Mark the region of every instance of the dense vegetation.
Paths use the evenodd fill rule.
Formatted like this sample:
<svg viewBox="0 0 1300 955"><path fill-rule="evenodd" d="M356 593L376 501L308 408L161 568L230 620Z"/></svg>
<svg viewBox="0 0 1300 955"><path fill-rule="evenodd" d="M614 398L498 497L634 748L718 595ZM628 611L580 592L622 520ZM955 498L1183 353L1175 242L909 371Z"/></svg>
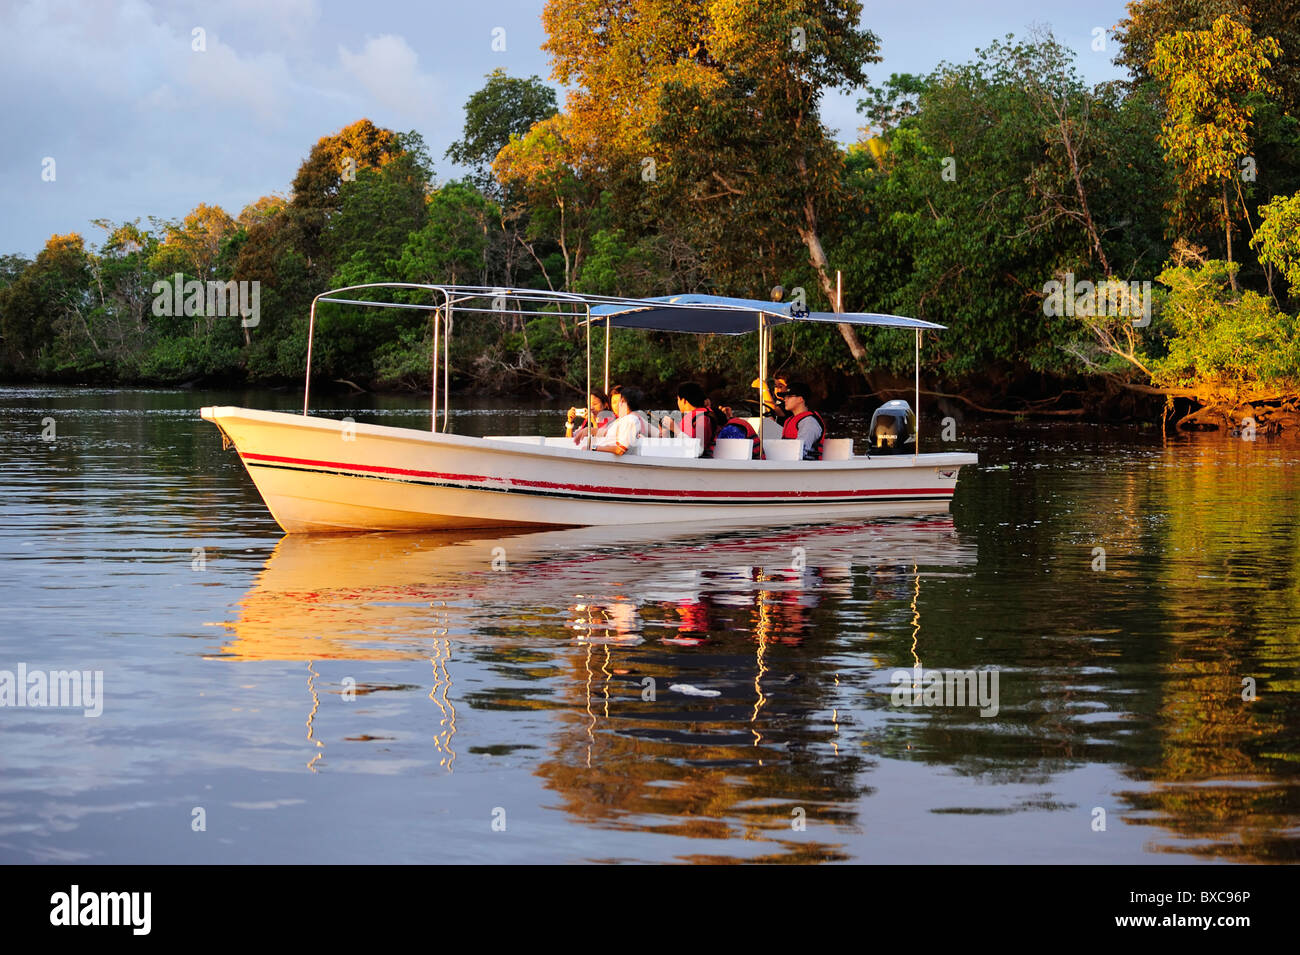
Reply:
<svg viewBox="0 0 1300 955"><path fill-rule="evenodd" d="M1300 0L1145 0L1133 4L1109 41L1129 79L1090 87L1078 77L1070 53L1046 31L994 41L971 61L868 86L864 70L878 59L879 38L861 26L858 0L549 0L544 16L555 77L573 90L562 109L545 83L493 73L467 103L463 136L445 154L471 171L465 179L437 184L423 139L359 121L313 145L287 192L260 199L235 216L203 203L181 221L97 222L97 245L76 234L52 236L35 260L0 256L0 372L6 379L90 382L292 381L302 373L309 301L324 288L371 281L441 282L638 295L700 290L764 298L778 284L816 309L835 310L835 271L844 274L843 310L911 314L951 326L924 344L926 388L989 412L1080 414L1163 401L1187 425L1255 418L1263 427L1291 421L1300 391L1300 134ZM576 393L584 370L578 330L561 316L500 314L458 323L452 358L460 387ZM314 369L322 378L374 389L427 389L431 340L427 312L323 309ZM774 369L821 383L832 402L846 395L885 395L904 380L911 341L845 326L785 327L775 336ZM689 375L733 400L747 395L757 342L623 332L617 335L614 375L654 390ZM159 309L155 283L187 280L260 283L256 323L199 309ZM833 88L858 91L864 127L854 145L840 149L819 120L820 97Z"/></svg>

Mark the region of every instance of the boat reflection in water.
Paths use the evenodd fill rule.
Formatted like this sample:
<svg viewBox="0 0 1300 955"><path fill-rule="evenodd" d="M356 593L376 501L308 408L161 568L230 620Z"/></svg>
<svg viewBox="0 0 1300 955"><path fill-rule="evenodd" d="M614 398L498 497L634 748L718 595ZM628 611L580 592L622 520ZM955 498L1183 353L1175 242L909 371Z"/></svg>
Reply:
<svg viewBox="0 0 1300 955"><path fill-rule="evenodd" d="M592 528L485 536L415 534L283 538L243 600L217 659L303 661L308 670L307 732L316 749L309 768L324 769L315 721L321 693L320 661L426 661L435 764L450 773L463 752L511 750L511 745L464 730L467 714L509 710L511 741L542 738L546 752L526 767L562 797L565 812L589 825L716 839L762 838L747 857L838 859L836 846L791 829L792 811L832 825L852 825L869 761L862 744L840 735L865 709L883 668L912 662L919 622L916 598L923 577L962 574L975 563L974 546L959 537L949 515L838 525L705 533L694 527ZM374 681L328 688L335 693L406 689ZM700 845L700 858L734 857L736 845Z"/></svg>

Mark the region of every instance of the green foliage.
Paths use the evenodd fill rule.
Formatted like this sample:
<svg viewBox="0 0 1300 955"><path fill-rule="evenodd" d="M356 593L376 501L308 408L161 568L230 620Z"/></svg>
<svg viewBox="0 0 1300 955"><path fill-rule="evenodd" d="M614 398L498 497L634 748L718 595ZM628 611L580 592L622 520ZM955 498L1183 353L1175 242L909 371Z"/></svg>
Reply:
<svg viewBox="0 0 1300 955"><path fill-rule="evenodd" d="M0 291L0 334L3 338L5 364L17 372L30 375L57 374L75 364L71 356L80 353L78 335L92 306L89 286L91 275L90 262L81 236L74 233L64 236L53 236L31 264L15 279Z"/></svg>
<svg viewBox="0 0 1300 955"><path fill-rule="evenodd" d="M535 124L554 115L558 110L555 92L535 76L526 79L510 78L500 68L487 75L484 87L473 94L465 104L465 119L462 138L449 146L444 155L458 164L469 167L474 185L483 192L490 192L496 184L491 173L492 161L513 136L522 136Z"/></svg>
<svg viewBox="0 0 1300 955"><path fill-rule="evenodd" d="M1250 244L1259 252L1260 259L1278 268L1291 286L1294 294L1300 287L1300 193L1287 197L1280 197L1260 209L1263 220Z"/></svg>
<svg viewBox="0 0 1300 955"><path fill-rule="evenodd" d="M1061 133L1066 132L1082 170L1082 183L1116 266L1151 269L1162 257L1158 161L1150 160L1150 104L1122 97L1111 87L1088 89L1069 66L1070 52L1047 36L1031 42L995 42L968 65L944 65L924 79L895 77L883 89L870 91L861 106L881 129L883 149L849 151L847 181L854 195L853 210L839 225L831 259L844 270L848 310L885 311L935 320L950 328L926 344L925 353L946 377L960 378L999 368L1018 375L1033 372L1067 373L1075 364L1066 348L1079 340L1079 325L1042 314L1042 285L1063 269L1104 279L1104 270L1080 222L1072 164ZM896 332L863 335L872 364L900 372L910 364L910 349L900 347ZM1108 225L1125 218L1123 232Z"/></svg>
<svg viewBox="0 0 1300 955"><path fill-rule="evenodd" d="M453 284L487 285L488 256L500 214L499 208L468 183L451 182L434 192L428 202L426 224L418 231L412 230L402 248L393 268L401 280L412 282L443 282Z"/></svg>
<svg viewBox="0 0 1300 955"><path fill-rule="evenodd" d="M340 208L329 219L323 237L324 252L330 261L344 262L358 255L382 266L397 255L409 234L424 227L428 218L425 190L428 181L415 158L408 154L402 154L379 169L365 169L358 172L354 180L344 182L339 190Z"/></svg>
<svg viewBox="0 0 1300 955"><path fill-rule="evenodd" d="M138 372L139 380L157 384L191 380L203 377L217 377L227 375L239 366L240 358L238 343L229 336L224 336L224 341L213 341L210 337L182 335L158 340L143 356Z"/></svg>
<svg viewBox="0 0 1300 955"><path fill-rule="evenodd" d="M1295 317L1280 312L1269 299L1252 291L1238 293L1230 290L1230 275L1236 264L1212 260L1196 268L1182 266L1165 269L1159 280L1170 288L1161 315L1170 332L1168 355L1151 362L1154 383L1164 387L1190 389L1203 399L1233 404L1259 396L1295 393L1300 386L1300 325Z"/></svg>
<svg viewBox="0 0 1300 955"><path fill-rule="evenodd" d="M1176 32L1159 38L1149 68L1165 89L1167 115L1158 139L1178 173L1179 187L1189 192L1236 176L1239 158L1249 153L1249 131L1255 109L1262 103L1262 95L1278 91L1263 75L1281 49L1271 37L1258 38L1229 15L1218 17L1209 30Z"/></svg>
<svg viewBox="0 0 1300 955"><path fill-rule="evenodd" d="M939 321L949 330L923 340L927 379L950 391L975 382L989 393L1103 370L1214 395L1297 387L1296 323L1260 292L1282 293L1276 273L1300 289L1300 126L1294 118L1298 0L1148 0L1132 5L1120 39L1134 82L1088 87L1075 72L1071 53L1048 34L995 42L966 64L942 64L927 76L897 75L863 94L864 138L842 150L820 120L824 90L860 86L879 45L850 0L549 1L544 16L559 79L572 90L564 113L544 83L493 72L467 103L463 135L445 154L473 172L436 188L423 140L360 121L316 142L293 179L291 199L265 195L234 218L203 203L181 221L97 222L107 236L96 250L74 235L53 237L35 260L0 256L0 373L12 377L164 382L209 378L298 383L304 370L310 302L327 287L388 281L564 288L599 294L647 296L694 291L766 296L773 284L803 291L810 308L828 310L835 269L843 271L846 311L887 311ZM506 313L459 318L452 341L453 382L459 386L578 394L586 377L583 333L569 318ZM317 317L312 372L377 388L428 389L432 326L428 311L322 306ZM683 378L699 380L720 403L750 403L756 339L619 331L614 333L613 378L647 388L656 404ZM1150 280L1171 254L1167 236L1228 244L1249 220L1259 261L1244 262L1237 280L1253 292L1226 290L1239 272L1221 262L1165 270L1164 311L1145 329L1120 316L1045 316L1044 284L1070 271L1080 280ZM855 393L863 371L834 325L793 324L772 335L771 371ZM174 274L261 283L261 321L246 333L235 319L153 315L153 283ZM860 331L874 388L911 374L912 338L892 329ZM1223 222L1170 222L1170 199L1213 190ZM1235 174L1246 150L1259 169L1258 183ZM393 302L430 301L424 293L397 292ZM604 336L595 333L593 373L598 374ZM1153 147L1163 125L1169 157ZM1182 242L1177 261L1198 261ZM805 47L790 46L797 25Z"/></svg>
<svg viewBox="0 0 1300 955"><path fill-rule="evenodd" d="M384 341L376 347L374 355L374 379L377 387L391 389L424 390L430 387L432 371L432 344L431 325L427 322L418 327L410 326L402 328L394 339Z"/></svg>
<svg viewBox="0 0 1300 955"><path fill-rule="evenodd" d="M12 254L0 255L0 289L12 285L32 263L32 260L20 255Z"/></svg>

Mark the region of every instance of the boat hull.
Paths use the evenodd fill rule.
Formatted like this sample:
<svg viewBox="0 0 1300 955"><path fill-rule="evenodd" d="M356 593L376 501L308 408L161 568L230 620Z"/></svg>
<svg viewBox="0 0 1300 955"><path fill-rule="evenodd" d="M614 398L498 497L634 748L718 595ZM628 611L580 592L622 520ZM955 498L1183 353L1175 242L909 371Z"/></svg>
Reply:
<svg viewBox="0 0 1300 955"><path fill-rule="evenodd" d="M575 449L527 446L492 440L232 407L205 407L201 415L215 424L235 447L273 517L287 533L436 530L499 527L580 526L692 522L742 525L831 522L861 517L946 511L962 466L976 463L976 455L959 453L909 455L816 462L732 461L607 455Z"/></svg>

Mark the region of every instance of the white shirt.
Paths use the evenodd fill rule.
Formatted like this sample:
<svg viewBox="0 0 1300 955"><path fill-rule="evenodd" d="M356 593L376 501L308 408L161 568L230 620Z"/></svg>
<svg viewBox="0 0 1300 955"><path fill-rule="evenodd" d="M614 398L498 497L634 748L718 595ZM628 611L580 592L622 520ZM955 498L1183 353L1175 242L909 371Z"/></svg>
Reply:
<svg viewBox="0 0 1300 955"><path fill-rule="evenodd" d="M646 427L644 419L635 411L618 419L610 426L602 437L596 440L595 447L608 447L618 443L625 448L633 448L638 440L645 432Z"/></svg>

